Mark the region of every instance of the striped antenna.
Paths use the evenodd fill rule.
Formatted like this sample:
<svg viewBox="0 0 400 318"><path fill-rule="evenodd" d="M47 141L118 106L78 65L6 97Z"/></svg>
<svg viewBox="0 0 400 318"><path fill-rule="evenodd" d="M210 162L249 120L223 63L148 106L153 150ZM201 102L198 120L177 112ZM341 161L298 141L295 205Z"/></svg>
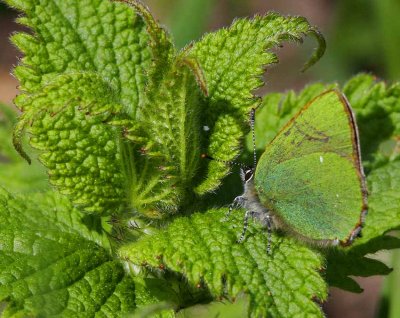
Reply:
<svg viewBox="0 0 400 318"><path fill-rule="evenodd" d="M252 108L250 115L250 122L252 134L253 150L253 168L255 168L257 164L256 146L255 139L255 108Z"/></svg>
<svg viewBox="0 0 400 318"><path fill-rule="evenodd" d="M250 124L252 133L253 151L253 167L250 167L242 163L240 163L232 161L227 161L219 159L214 158L210 156L207 154L201 154L201 158L205 158L211 160L215 160L215 161L224 163L230 165L234 165L239 166L245 169L255 169L257 162L256 148L255 139L255 113L256 109L252 107L250 114Z"/></svg>
<svg viewBox="0 0 400 318"><path fill-rule="evenodd" d="M234 165L239 166L243 168L249 168L245 164L232 161L227 161L219 159L214 158L210 156L207 154L203 154L202 153L201 158L205 158L211 160L215 160L215 161L224 163L230 165Z"/></svg>

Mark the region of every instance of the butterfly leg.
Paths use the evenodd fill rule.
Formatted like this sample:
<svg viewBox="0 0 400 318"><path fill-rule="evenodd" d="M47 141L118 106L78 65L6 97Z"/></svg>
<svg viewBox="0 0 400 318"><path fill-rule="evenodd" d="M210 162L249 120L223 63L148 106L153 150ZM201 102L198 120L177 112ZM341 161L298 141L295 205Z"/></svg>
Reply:
<svg viewBox="0 0 400 318"><path fill-rule="evenodd" d="M267 236L267 254L271 254L271 249L272 231L272 220L270 215L267 215L266 218Z"/></svg>
<svg viewBox="0 0 400 318"><path fill-rule="evenodd" d="M241 234L238 240L237 241L238 243L242 243L243 241L244 240L248 225L248 221L249 217L253 217L253 214L256 212L250 211L246 211L245 214L244 218L243 229Z"/></svg>
<svg viewBox="0 0 400 318"><path fill-rule="evenodd" d="M230 204L229 209L224 218L223 219L224 222L228 220L233 210L234 209L239 206L242 206L244 201L245 200L243 196L239 196L235 197L234 201Z"/></svg>

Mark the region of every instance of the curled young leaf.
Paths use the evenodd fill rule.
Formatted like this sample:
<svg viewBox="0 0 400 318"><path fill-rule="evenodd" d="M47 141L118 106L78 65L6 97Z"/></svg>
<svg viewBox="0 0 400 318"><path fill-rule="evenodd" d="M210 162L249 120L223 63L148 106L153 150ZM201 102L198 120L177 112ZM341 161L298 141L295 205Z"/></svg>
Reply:
<svg viewBox="0 0 400 318"><path fill-rule="evenodd" d="M210 128L208 147L204 150L213 157L223 160L233 160L239 153L244 135L248 130L248 122L250 109L258 106L260 102L253 94L254 90L260 87L263 83L261 78L267 65L278 62L277 56L270 51L285 41L293 41L300 42L305 35L310 34L318 39L318 48L304 68L312 65L323 55L325 48L325 42L321 34L303 18L299 17L282 16L275 13L271 13L264 16L256 16L252 19L237 19L229 28L205 35L200 41L185 49L186 54L196 59L203 71L207 87L208 97L203 108L205 113L203 124ZM196 187L196 193L203 194L213 190L221 184L221 180L230 169L216 161L210 161L208 165L208 173L204 181Z"/></svg>

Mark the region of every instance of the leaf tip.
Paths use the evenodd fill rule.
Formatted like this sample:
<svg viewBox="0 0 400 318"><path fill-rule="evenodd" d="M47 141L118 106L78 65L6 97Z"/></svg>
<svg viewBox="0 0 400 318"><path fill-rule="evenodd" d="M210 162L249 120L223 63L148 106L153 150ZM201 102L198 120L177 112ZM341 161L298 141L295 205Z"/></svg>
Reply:
<svg viewBox="0 0 400 318"><path fill-rule="evenodd" d="M311 27L309 31L306 33L312 36L316 39L318 46L315 50L310 58L305 64L301 70L301 72L304 72L318 61L319 61L322 56L324 55L326 48L326 43L325 39L320 31L313 27Z"/></svg>
<svg viewBox="0 0 400 318"><path fill-rule="evenodd" d="M21 157L25 159L28 163L29 164L31 164L31 160L29 156L24 150L22 144L22 135L24 131L27 121L24 116L25 115L22 115L19 122L17 124L14 129L13 134L13 139L12 139L14 147Z"/></svg>

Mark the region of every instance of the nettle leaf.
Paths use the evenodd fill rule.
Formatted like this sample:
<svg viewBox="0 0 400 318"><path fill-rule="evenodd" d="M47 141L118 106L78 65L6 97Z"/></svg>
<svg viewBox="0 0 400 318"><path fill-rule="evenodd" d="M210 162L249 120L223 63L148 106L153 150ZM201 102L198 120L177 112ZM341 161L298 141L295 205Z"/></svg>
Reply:
<svg viewBox="0 0 400 318"><path fill-rule="evenodd" d="M41 87L63 73L83 71L88 72L96 72L105 82L109 82L118 91L121 102L128 113L135 114L138 104L141 99L145 82L144 70L150 63L151 54L147 46L148 38L143 20L132 10L122 4L101 0L82 1L76 0L67 1L55 0L26 0L22 1L14 0L6 0L8 4L24 12L24 16L18 19L18 22L27 26L33 30L34 34L18 33L11 39L24 54L21 65L17 66L14 72L21 85L20 89L31 93L41 89Z"/></svg>
<svg viewBox="0 0 400 318"><path fill-rule="evenodd" d="M362 239L358 242L359 244L364 243L373 238L384 234L389 231L395 229L400 229L400 161L394 161L372 171L368 176L368 188L370 193L369 200L369 213L367 221L367 225L364 230Z"/></svg>
<svg viewBox="0 0 400 318"><path fill-rule="evenodd" d="M238 19L228 28L206 35L198 42L187 48L187 54L197 59L204 73L208 96L206 103L204 123L210 130L207 151L209 155L222 160L232 160L239 154L241 141L248 129L248 123L249 113L252 107L256 107L260 102L253 94L254 90L264 84L261 78L265 66L277 62L277 57L270 49L277 47L282 42L287 40L301 42L303 37L308 34L317 38L319 47L304 68L306 68L314 63L324 54L325 44L323 37L304 18L296 17L285 17L275 13L271 13L264 16L256 16L252 19ZM195 189L200 194L213 190L220 185L222 177L226 175L229 169L226 165L216 161L211 161L208 166L209 171L206 180Z"/></svg>
<svg viewBox="0 0 400 318"><path fill-rule="evenodd" d="M127 139L145 139L140 149L144 156L136 156L135 165L132 170L131 195L131 201L137 210L149 217L161 217L166 214L171 214L177 212L179 208L186 203L193 197L192 184L199 165L200 155L200 136L199 121L200 105L199 98L201 94L195 79L190 69L185 65L185 61L177 60L158 83L157 88L151 85L147 96L148 100L142 111L143 116L140 123L140 135L128 135Z"/></svg>
<svg viewBox="0 0 400 318"><path fill-rule="evenodd" d="M50 3L29 1L19 2L10 0L11 4L24 11L26 15L19 21L33 29L34 35L18 34L12 38L25 55L15 72L25 93L15 100L24 113L18 128L32 122L32 144L43 152L40 158L49 170L51 181L63 193L73 197L74 203L82 205L86 211L110 215L125 205L149 218L161 218L191 206L195 193L202 194L216 188L229 169L219 162L212 162L206 174L200 166L200 153L208 147L209 153L220 159L231 159L238 154L240 142L247 127L247 112L259 101L250 93L263 83L258 77L263 74L263 66L277 61L275 54L265 52L286 40L300 41L307 34L315 35L319 42L319 48L310 60L310 66L321 56L325 48L323 38L304 18L285 17L275 14L236 21L231 28L205 36L203 40L177 53L167 32L159 26L146 7L136 1L120 0L136 9L131 11L125 4L112 4L105 1L94 0L88 3L74 2L67 5L55 0ZM94 86L97 95L82 92L90 86L68 85L59 76L77 76L95 74L102 85L110 85L103 93ZM57 85L64 94L63 102L53 101L49 88ZM93 149L73 149L75 144L70 138L71 134L77 136ZM96 104L95 114L81 112L90 103ZM116 110L104 108L104 103L122 105ZM65 106L81 94L83 99L71 106ZM116 116L102 118L100 109L104 109L105 116L110 112ZM118 130L109 125L121 126L123 134L118 136ZM56 114L47 106L56 102ZM73 130L68 126L71 118L75 118ZM210 128L210 134L202 132L202 126ZM214 53L208 55L208 47ZM21 128L15 132L21 134ZM113 96L106 97L107 92Z"/></svg>
<svg viewBox="0 0 400 318"><path fill-rule="evenodd" d="M12 196L0 188L0 215L1 219L0 232L0 282L0 300L8 303L3 313L4 317L26 316L55 317L75 316L96 317L119 317L135 308L135 287L132 278L126 275L122 265L109 254L109 244L103 233L85 227L82 223L80 212L72 207L70 203L64 198L52 193L30 196Z"/></svg>
<svg viewBox="0 0 400 318"><path fill-rule="evenodd" d="M284 316L309 315L319 317L323 316L321 309L313 300L324 301L327 296L326 285L318 272L322 270L324 266L323 259L320 254L305 247L289 238L273 235L271 256L266 253L267 239L259 226L250 226L249 233L244 244L237 244L236 241L243 224L241 213L237 213L229 222L220 222L227 209L208 210L205 214L196 213L190 217L181 217L172 222L166 230L162 230L151 236L143 237L140 241L123 246L119 252L122 258L126 258L134 264L156 268L166 269L184 274L190 284L208 290L214 298L226 298L232 300L244 291L250 296L249 315L256 317L270 315L274 317Z"/></svg>
<svg viewBox="0 0 400 318"><path fill-rule="evenodd" d="M58 188L61 193L69 195L75 204L82 205L87 212L107 213L116 212L123 203L125 199L123 171L118 140L119 130L106 124L115 118L122 108L114 89L97 75L92 73L74 73L60 76L35 94L18 96L16 102L24 111L16 128L14 143L24 157L29 159L19 143L24 127L29 126L28 131L32 134L31 143L35 148L42 150L39 158L48 170L50 182Z"/></svg>
<svg viewBox="0 0 400 318"><path fill-rule="evenodd" d="M24 126L30 125L29 131L32 135L31 144L42 151L40 159L49 170L50 181L61 193L69 195L75 204L81 205L86 211L108 215L117 213L122 206L127 206L148 217L162 217L166 214L175 213L181 205L194 195L189 186L198 169L200 154L199 110L201 95L197 82L203 81L201 71L196 61L188 57L177 54L167 33L156 22L146 7L135 1L123 1L133 6L136 11L126 12L128 6L104 4L94 1L84 6L79 3L72 4L73 11L56 1L45 7L41 2L16 5L28 15L21 21L32 27L38 39L23 33L14 37L14 41L26 55L21 66L16 69L16 74L25 77L22 88L30 91L16 98L16 104L24 112L15 133L15 145L22 155L28 159L19 142ZM50 48L57 49L61 46L65 48L56 52L72 60L57 62L63 65L63 69L53 68ZM30 77L25 74L28 70L37 72L35 78L40 77L40 81L33 85ZM47 72L36 68L44 66L44 59L49 60ZM147 86L144 90L144 67L147 72ZM60 21L53 21L52 9ZM53 34L47 34L46 28L55 29ZM122 134L110 125L121 127ZM133 19L133 12L143 17ZM93 30L92 23L101 24ZM108 29L111 34L102 34ZM97 13L92 17L93 9ZM145 60L152 56L152 61Z"/></svg>
<svg viewBox="0 0 400 318"><path fill-rule="evenodd" d="M371 75L362 74L353 78L344 86L343 90L357 114L358 125L360 129L362 157L365 168L368 172L391 161L398 159L400 154L399 146L400 126L400 84L396 83L390 86L381 81L378 81Z"/></svg>
<svg viewBox="0 0 400 318"><path fill-rule="evenodd" d="M365 256L368 254L373 254L381 250L386 250L400 248L400 239L390 236L384 235L371 240L366 244L360 245L356 245L347 250L337 251L331 250L327 256L327 266L326 279L329 285L337 287L355 293L360 293L364 291L352 277L356 276L367 277L375 275L388 275L392 270L380 260Z"/></svg>
<svg viewBox="0 0 400 318"><path fill-rule="evenodd" d="M396 160L388 163L383 166L371 171L367 178L370 195L368 202L369 208L365 226L362 232L362 237L355 241L354 245L348 250L342 253L333 253L328 256L328 268L327 277L329 284L347 290L354 292L362 292L361 288L353 279L347 276L361 276L384 275L390 273L391 269L381 262L364 256L368 254L372 254L380 250L400 248L400 239L390 236L384 234L391 230L400 229L400 161Z"/></svg>
<svg viewBox="0 0 400 318"><path fill-rule="evenodd" d="M150 39L149 43L153 54L153 62L148 74L148 81L145 97L138 111L138 121L129 123L124 136L134 143L129 156L129 195L132 206L141 213L150 218L160 218L174 213L193 196L191 185L198 169L200 156L200 133L199 124L201 92L198 87L202 80L201 71L196 62L177 53L167 32L157 24L147 8L135 1L125 1L135 7L146 23Z"/></svg>
<svg viewBox="0 0 400 318"><path fill-rule="evenodd" d="M107 214L114 213L127 202L125 174L128 168L122 162L128 151L116 128L107 125L108 121L116 121L136 116L138 106L143 98L145 83L145 71L150 65L151 52L148 46L149 37L143 19L138 16L135 11L125 5L108 1L96 0L86 2L78 1L15 1L11 0L6 2L23 11L25 15L17 21L32 28L34 35L19 33L13 36L12 40L25 55L15 71L23 92L14 102L24 112L15 133L15 146L28 159L19 142L24 127L27 123L32 124L29 131L32 135L32 145L42 151L40 159L48 169L51 183L55 185L61 193L67 194L78 204L84 207L86 211ZM117 112L123 115L115 118Z"/></svg>

